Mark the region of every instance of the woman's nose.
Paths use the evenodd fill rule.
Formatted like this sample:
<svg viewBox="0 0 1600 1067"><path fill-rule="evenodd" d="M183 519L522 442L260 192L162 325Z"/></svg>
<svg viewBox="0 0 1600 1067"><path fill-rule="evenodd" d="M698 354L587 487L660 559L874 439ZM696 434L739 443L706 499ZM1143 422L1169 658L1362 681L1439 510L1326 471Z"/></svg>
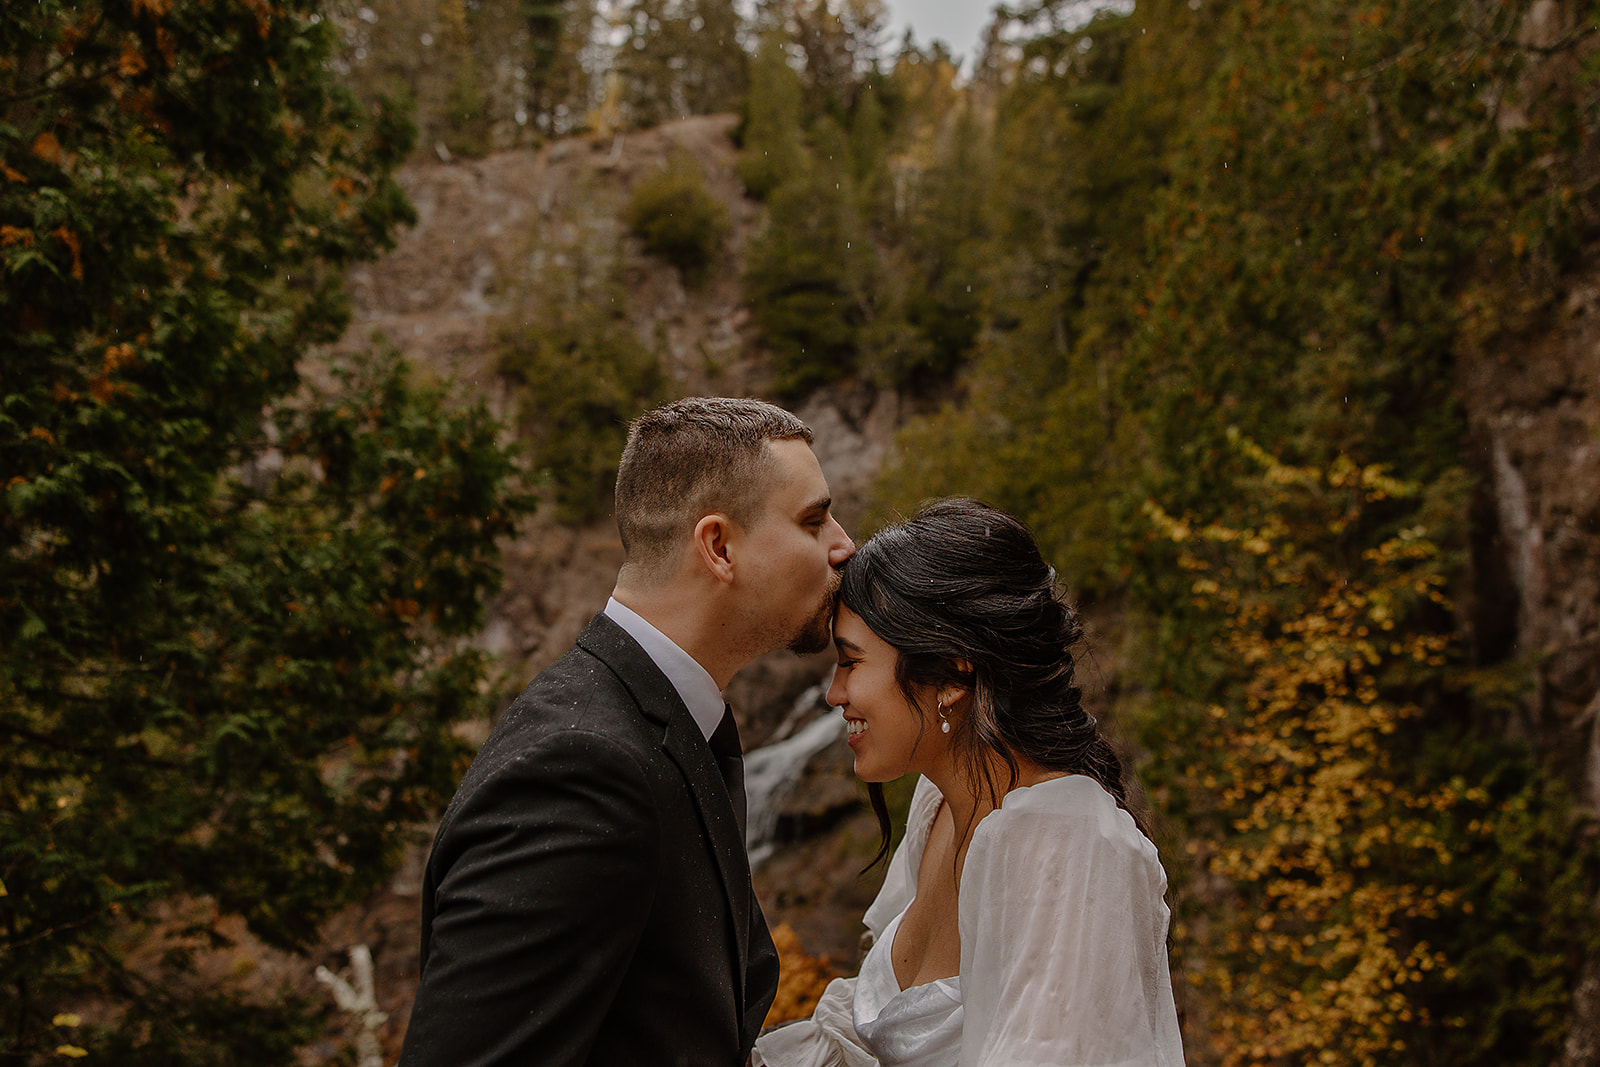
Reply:
<svg viewBox="0 0 1600 1067"><path fill-rule="evenodd" d="M842 707L846 702L846 693L842 678L842 670L836 667L828 690L824 698L831 707Z"/></svg>

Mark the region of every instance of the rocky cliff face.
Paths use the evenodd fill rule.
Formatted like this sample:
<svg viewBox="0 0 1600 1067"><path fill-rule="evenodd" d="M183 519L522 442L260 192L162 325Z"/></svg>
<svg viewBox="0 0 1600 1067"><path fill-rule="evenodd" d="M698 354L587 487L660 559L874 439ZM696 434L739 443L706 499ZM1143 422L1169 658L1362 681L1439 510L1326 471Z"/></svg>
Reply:
<svg viewBox="0 0 1600 1067"><path fill-rule="evenodd" d="M350 271L353 320L337 350L361 347L380 335L413 362L488 399L492 409L509 419L516 403L507 380L496 374L497 331L522 312L524 288L538 284L538 266L552 254L618 256L629 287L627 314L642 341L662 344L665 368L678 395L760 395L770 378L758 352L739 282L744 247L758 222L757 206L745 196L735 169L734 116L705 116L601 140L576 139L454 164L417 162L399 176L419 216L386 257ZM506 553L507 586L493 607L483 643L515 669L534 672L561 654L609 593L622 552L610 519L573 529L542 514ZM723 261L704 287L687 289L674 268L645 255L622 230L621 209L634 182L665 166L674 152L688 153L703 169L709 189L726 207L732 226ZM849 530L862 513L872 480L901 414L894 395L847 390L810 402L798 411L817 432L816 451L833 491L840 520ZM779 717L793 693L785 693L760 710ZM757 737L777 724L773 718L755 723Z"/></svg>
<svg viewBox="0 0 1600 1067"><path fill-rule="evenodd" d="M1478 473L1481 502L1477 517L1476 636L1485 659L1514 658L1530 666L1534 685L1517 728L1578 790L1589 812L1600 816L1600 271L1577 281L1548 331L1513 349L1485 353L1463 365L1462 397L1470 427L1470 455Z"/></svg>
<svg viewBox="0 0 1600 1067"><path fill-rule="evenodd" d="M1592 268L1571 284L1557 317L1543 332L1514 347L1479 354L1461 364L1461 395L1469 426L1469 459L1478 475L1473 554L1472 617L1480 661L1516 663L1528 671L1532 683L1510 732L1531 744L1547 767L1572 787L1590 818L1600 817L1600 269ZM1559 1067L1600 1065L1600 961L1590 960L1576 995L1574 1020Z"/></svg>

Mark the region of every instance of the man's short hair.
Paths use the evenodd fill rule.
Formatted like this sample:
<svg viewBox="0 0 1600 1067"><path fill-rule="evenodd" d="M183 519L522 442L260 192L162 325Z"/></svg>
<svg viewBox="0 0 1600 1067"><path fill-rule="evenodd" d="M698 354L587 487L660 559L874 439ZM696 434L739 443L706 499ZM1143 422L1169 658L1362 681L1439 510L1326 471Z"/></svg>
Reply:
<svg viewBox="0 0 1600 1067"><path fill-rule="evenodd" d="M619 466L615 494L616 518L629 568L637 568L641 578L660 578L674 562L694 525L706 514L722 513L746 528L759 518L775 470L766 442L794 439L812 443L812 430L791 412L757 399L719 398L683 398L633 419Z"/></svg>

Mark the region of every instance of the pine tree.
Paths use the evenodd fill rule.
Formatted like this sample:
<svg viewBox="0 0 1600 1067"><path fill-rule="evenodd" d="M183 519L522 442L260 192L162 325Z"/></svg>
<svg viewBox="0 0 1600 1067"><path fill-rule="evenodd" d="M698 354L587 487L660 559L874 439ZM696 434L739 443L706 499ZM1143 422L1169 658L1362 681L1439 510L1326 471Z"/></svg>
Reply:
<svg viewBox="0 0 1600 1067"><path fill-rule="evenodd" d="M847 136L831 118L825 116L814 129L815 148L804 156L802 165L770 193L762 229L748 248L745 275L746 295L772 360L775 393L793 398L859 370L862 330L871 318L876 259L856 204Z"/></svg>
<svg viewBox="0 0 1600 1067"><path fill-rule="evenodd" d="M622 80L627 124L640 128L691 115L736 110L743 98L748 79L749 60L740 43L741 20L731 0L632 0L622 19L628 30L616 56L615 68Z"/></svg>
<svg viewBox="0 0 1600 1067"><path fill-rule="evenodd" d="M752 196L765 198L787 177L794 175L803 164L803 98L799 78L789 63L786 36L780 31L768 31L763 36L752 68L751 85L747 99L742 148L738 163L739 174Z"/></svg>
<svg viewBox="0 0 1600 1067"><path fill-rule="evenodd" d="M24 1063L85 1053L120 1064L290 1064L312 1021L305 1004L199 979L195 954L224 940L217 922L234 916L271 947L306 948L324 917L382 881L411 823L436 809L464 755L451 724L481 711L479 659L463 646L499 576L493 538L510 530L521 505L488 416L414 384L391 358L360 360L313 389L300 379L308 351L339 336L345 321L339 267L380 250L411 212L390 174L412 145L409 123L386 109L368 113L330 79L335 30L314 0L265 5L166 0L99 4L41 0L0 9L0 501L0 1057Z"/></svg>

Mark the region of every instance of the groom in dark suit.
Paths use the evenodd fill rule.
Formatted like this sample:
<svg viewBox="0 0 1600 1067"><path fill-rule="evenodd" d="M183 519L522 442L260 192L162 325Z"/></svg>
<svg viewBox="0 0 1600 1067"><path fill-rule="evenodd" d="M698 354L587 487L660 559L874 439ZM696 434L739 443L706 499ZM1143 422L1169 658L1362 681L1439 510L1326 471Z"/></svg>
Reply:
<svg viewBox="0 0 1600 1067"><path fill-rule="evenodd" d="M811 430L786 411L758 401L697 397L640 416L632 425L616 482L616 516L626 555L612 598L564 657L537 676L505 713L468 772L438 829L423 885L422 975L401 1058L402 1067L462 1067L576 1065L734 1067L744 1062L777 989L777 957L752 887L742 831L744 800L737 728L719 693L739 668L760 654L787 647L806 653L826 648L839 568L854 546L832 516L829 489L810 447Z"/></svg>

